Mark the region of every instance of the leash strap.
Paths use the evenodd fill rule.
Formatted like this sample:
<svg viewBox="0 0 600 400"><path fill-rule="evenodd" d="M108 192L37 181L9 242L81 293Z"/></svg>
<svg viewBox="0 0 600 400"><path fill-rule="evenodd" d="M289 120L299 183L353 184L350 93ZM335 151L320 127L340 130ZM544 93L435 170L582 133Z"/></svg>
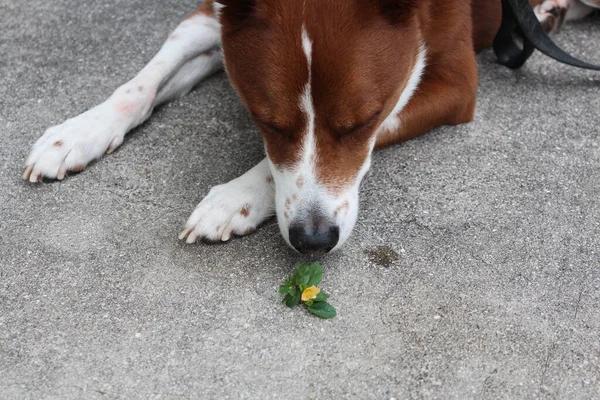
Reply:
<svg viewBox="0 0 600 400"><path fill-rule="evenodd" d="M569 55L555 44L544 31L528 0L502 0L502 21L500 29L493 42L493 48L501 64L513 69L521 67L532 54L535 49L560 62L576 67L593 70L600 71L600 66L587 63ZM522 40L523 46L519 46L516 36Z"/></svg>

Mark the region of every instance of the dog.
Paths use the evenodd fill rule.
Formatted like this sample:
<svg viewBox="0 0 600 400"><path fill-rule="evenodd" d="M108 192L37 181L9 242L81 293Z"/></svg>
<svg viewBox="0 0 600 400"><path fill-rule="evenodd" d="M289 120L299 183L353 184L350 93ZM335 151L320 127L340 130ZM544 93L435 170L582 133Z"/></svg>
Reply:
<svg viewBox="0 0 600 400"><path fill-rule="evenodd" d="M38 183L42 178L63 180L69 172L81 172L87 164L122 145L126 133L146 120L156 106L188 93L198 82L225 67L230 82L261 133L267 157L241 177L211 189L190 216L179 238L190 243L197 241L227 241L234 235L243 236L253 231L275 212L282 236L291 247L301 253L323 254L340 248L352 233L358 211L359 185L369 168L373 150L418 136L438 126L467 123L473 119L478 81L476 52L490 46L501 22L501 0L206 0L176 28L153 59L133 79L120 87L103 103L59 125L49 128L33 147L26 162L24 179ZM531 0L537 16L548 33L557 30L565 19L583 17L600 5L600 0Z"/></svg>

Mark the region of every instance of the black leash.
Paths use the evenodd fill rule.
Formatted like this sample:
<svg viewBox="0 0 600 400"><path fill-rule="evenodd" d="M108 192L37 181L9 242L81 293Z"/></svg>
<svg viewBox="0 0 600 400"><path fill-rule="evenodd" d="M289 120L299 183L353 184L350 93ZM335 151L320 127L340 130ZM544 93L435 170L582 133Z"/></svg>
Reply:
<svg viewBox="0 0 600 400"><path fill-rule="evenodd" d="M500 63L510 68L515 69L521 67L532 54L535 49L560 62L576 67L600 71L600 66L590 64L573 57L558 47L548 36L544 31L528 0L502 0L502 21L500 29L494 40L493 46ZM518 44L515 35L519 36L523 43L522 48Z"/></svg>

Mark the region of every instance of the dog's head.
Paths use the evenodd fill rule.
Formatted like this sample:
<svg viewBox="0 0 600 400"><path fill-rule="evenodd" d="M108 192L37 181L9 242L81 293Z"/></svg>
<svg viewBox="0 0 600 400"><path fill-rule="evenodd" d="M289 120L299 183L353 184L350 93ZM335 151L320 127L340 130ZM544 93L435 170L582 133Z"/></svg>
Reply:
<svg viewBox="0 0 600 400"><path fill-rule="evenodd" d="M278 221L282 235L291 246L303 253L328 252L340 246L349 238L357 217L359 185L370 166L371 156L379 132L398 128L397 112L405 105L419 80L424 60L416 15L418 1L412 0L221 0L218 4L226 69L231 82L262 134L276 187L276 208Z"/></svg>

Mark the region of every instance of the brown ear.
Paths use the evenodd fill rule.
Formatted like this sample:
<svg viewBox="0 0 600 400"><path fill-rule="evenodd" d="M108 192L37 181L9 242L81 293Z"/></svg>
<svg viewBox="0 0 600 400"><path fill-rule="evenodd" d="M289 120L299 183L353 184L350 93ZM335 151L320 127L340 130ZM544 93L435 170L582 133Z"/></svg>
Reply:
<svg viewBox="0 0 600 400"><path fill-rule="evenodd" d="M418 4L419 0L374 0L379 11L391 24L400 24L406 22L413 14Z"/></svg>

